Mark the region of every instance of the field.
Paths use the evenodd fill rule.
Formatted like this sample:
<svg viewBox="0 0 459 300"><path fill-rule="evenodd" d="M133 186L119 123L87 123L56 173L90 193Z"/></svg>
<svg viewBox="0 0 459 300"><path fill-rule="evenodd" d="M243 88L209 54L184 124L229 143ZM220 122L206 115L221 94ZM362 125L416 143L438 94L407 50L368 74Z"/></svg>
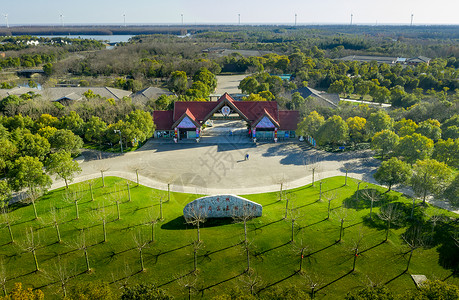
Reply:
<svg viewBox="0 0 459 300"><path fill-rule="evenodd" d="M417 204L413 219L409 219L412 201L395 192L380 194L385 189L362 182L357 197L357 180L349 178L345 187L345 177L334 177L322 180L322 198L319 202L320 186L317 181L314 187L309 185L283 193L281 201L279 193L248 195L244 197L263 205L263 217L248 221L248 238L250 266L260 281L253 289L261 295L273 287L295 285L309 292L311 283L317 284L316 299L339 299L349 291L368 285L369 281L385 284L393 291L402 293L416 287L409 274L424 274L430 279L440 279L458 285L459 279L452 274L457 267L459 256L453 238L456 214ZM36 204L39 220L35 219L32 205L14 206L9 216L15 221L11 228L15 242L11 243L7 226L0 228L0 257L6 270L8 291L16 281L43 290L47 298L62 298L58 274L65 273L69 285L79 281L101 280L110 282L115 293L121 293L123 285L144 282L153 282L179 299L185 298L188 292L183 282L194 269L194 242L197 237L196 227L186 224L182 214L183 206L199 195L171 193L169 202L167 193L130 183L130 202L126 181L115 177L105 177L105 188L100 178L92 182L93 202L88 182L72 185L70 193L61 188L43 196ZM197 251L196 294L192 297L208 299L237 287L249 291L244 273L247 267L247 258L244 246L244 225L230 220L209 220L200 226L202 244ZM408 272L404 272L411 252L401 237L415 222L423 226L422 247L414 251ZM387 202L396 203L402 215L391 227L388 241L384 243L386 223L375 215ZM374 203L373 220L369 218L370 202L362 197L364 190L377 189L381 200ZM33 228L34 246L40 271L36 272L30 240L30 228ZM446 214L445 218L436 222L434 228L428 219L435 214ZM62 241L58 242L57 232L53 222L52 206L56 208L55 214ZM301 248L305 248L302 272L298 272L301 258ZM106 221L106 240L104 243L103 221L105 215ZM163 220L155 224L150 222L160 217L162 207ZM86 248L90 269L88 273L84 252ZM327 199L332 199L329 220ZM292 216L296 216L293 228L294 240L292 244ZM339 242L341 221L345 230ZM145 270L141 272L140 247ZM290 209L284 220L287 200ZM78 220L75 203L78 199ZM352 273L354 260L357 266ZM152 228L155 236L152 243Z"/></svg>

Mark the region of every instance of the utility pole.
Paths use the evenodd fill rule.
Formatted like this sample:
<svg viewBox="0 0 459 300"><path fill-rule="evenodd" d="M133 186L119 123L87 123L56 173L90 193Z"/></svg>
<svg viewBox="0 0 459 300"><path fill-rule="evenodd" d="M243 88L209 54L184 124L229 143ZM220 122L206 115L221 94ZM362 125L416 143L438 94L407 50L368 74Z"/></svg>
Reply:
<svg viewBox="0 0 459 300"><path fill-rule="evenodd" d="M121 130L114 130L114 133L119 133L120 139L120 143L119 141L121 148L121 153L123 153L123 148L122 139L122 135Z"/></svg>
<svg viewBox="0 0 459 300"><path fill-rule="evenodd" d="M295 28L297 25L297 15L295 12Z"/></svg>
<svg viewBox="0 0 459 300"><path fill-rule="evenodd" d="M351 12L350 21L350 25L354 24L353 23L353 15Z"/></svg>
<svg viewBox="0 0 459 300"><path fill-rule="evenodd" d="M410 27L411 26L413 25L413 21L414 15L412 12L411 17Z"/></svg>
<svg viewBox="0 0 459 300"><path fill-rule="evenodd" d="M4 14L6 25L7 28L9 28L8 18L8 14Z"/></svg>

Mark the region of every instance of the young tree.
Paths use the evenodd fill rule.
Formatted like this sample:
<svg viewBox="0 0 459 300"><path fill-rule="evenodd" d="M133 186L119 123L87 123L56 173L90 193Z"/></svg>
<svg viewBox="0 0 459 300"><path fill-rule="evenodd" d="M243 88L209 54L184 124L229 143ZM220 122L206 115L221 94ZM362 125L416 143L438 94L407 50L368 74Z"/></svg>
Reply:
<svg viewBox="0 0 459 300"><path fill-rule="evenodd" d="M159 221L159 220L158 216L154 213L153 209L150 209L148 215L146 219L146 223L151 225L151 238L150 242L153 243L155 242L155 229L156 225Z"/></svg>
<svg viewBox="0 0 459 300"><path fill-rule="evenodd" d="M302 239L300 239L300 241L295 242L294 245L294 251L295 255L300 255L300 261L298 273L302 274L303 270L302 268L303 266L304 255L309 249L309 247L306 242Z"/></svg>
<svg viewBox="0 0 459 300"><path fill-rule="evenodd" d="M9 173L9 181L11 186L15 191L19 191L25 188L29 196L33 206L35 218L38 219L35 203L40 194L45 192L51 184L51 178L43 172L43 164L39 161L37 157L24 156L17 159Z"/></svg>
<svg viewBox="0 0 459 300"><path fill-rule="evenodd" d="M3 293L5 297L7 296L6 283L8 278L7 277L7 273L5 265L3 259L0 259L0 285L2 288Z"/></svg>
<svg viewBox="0 0 459 300"><path fill-rule="evenodd" d="M52 225L56 231L57 242L60 243L62 242L59 225L63 220L65 216L65 214L61 211L56 209L54 205L51 205L50 208L49 213L46 217L46 221L45 219L44 222Z"/></svg>
<svg viewBox="0 0 459 300"><path fill-rule="evenodd" d="M25 240L19 243L19 247L23 249L23 250L31 253L33 257L35 268L35 272L36 272L40 271L36 254L37 249L40 247L40 242L35 239L34 233L32 227L30 227L26 229Z"/></svg>
<svg viewBox="0 0 459 300"><path fill-rule="evenodd" d="M246 205L244 205L241 209L237 210L233 210L232 215L233 220L238 223L242 222L244 226L244 243L247 243L248 240L247 235L247 222L254 218L254 211L251 209Z"/></svg>
<svg viewBox="0 0 459 300"><path fill-rule="evenodd" d="M331 206L331 202L335 199L337 198L337 194L332 192L331 192L324 194L324 198L327 200L328 204L327 215L327 220L330 219Z"/></svg>
<svg viewBox="0 0 459 300"><path fill-rule="evenodd" d="M183 274L175 276L177 284L187 290L188 298L188 300L191 300L191 296L192 294L196 289L198 278L196 274L192 274L188 273L189 274Z"/></svg>
<svg viewBox="0 0 459 300"><path fill-rule="evenodd" d="M144 239L144 238L140 231L136 233L138 234L133 234L133 238L132 236L135 246L135 247L139 252L139 257L141 269L142 272L145 272L146 270L144 266L143 256L142 252L143 254L142 250L148 246L148 240Z"/></svg>
<svg viewBox="0 0 459 300"><path fill-rule="evenodd" d="M355 271L356 263L358 257L360 253L359 250L362 246L363 236L364 235L360 232L357 238L353 239L353 245L351 250L353 254L353 266L351 272L353 272Z"/></svg>
<svg viewBox="0 0 459 300"><path fill-rule="evenodd" d="M414 251L417 249L424 246L425 244L425 235L422 231L422 230L421 226L417 225L415 225L402 235L403 240L410 249L410 254L405 271L406 273L409 269L410 264Z"/></svg>
<svg viewBox="0 0 459 300"><path fill-rule="evenodd" d="M339 238L337 241L337 242L341 242L344 231L344 223L345 221L348 217L348 210L342 207L340 210L336 210L335 213L335 215L340 222L340 227Z"/></svg>
<svg viewBox="0 0 459 300"><path fill-rule="evenodd" d="M423 160L417 161L413 168L413 175L411 179L411 185L416 195L422 196L423 200L423 204L425 204L427 194L431 193L435 195L440 195L446 188L452 180L452 170L445 164L432 159L427 159Z"/></svg>
<svg viewBox="0 0 459 300"><path fill-rule="evenodd" d="M102 206L99 205L97 209L92 212L93 217L97 220L101 221L102 222L103 236L103 242L105 243L107 240L107 235L106 226L108 214L105 208L105 204L102 204Z"/></svg>
<svg viewBox="0 0 459 300"><path fill-rule="evenodd" d="M292 205L292 207L289 211L289 216L291 223L291 243L294 243L294 236L295 222L301 217L301 213L298 208L293 207L293 203Z"/></svg>
<svg viewBox="0 0 459 300"><path fill-rule="evenodd" d="M15 224L19 219L17 216L12 214L9 210L8 204L4 202L0 202L0 225L5 226L9 229L8 230L10 238L10 242L13 244L15 243L11 226Z"/></svg>
<svg viewBox="0 0 459 300"><path fill-rule="evenodd" d="M379 218L387 223L385 239L384 242L388 241L388 237L390 230L390 228L391 224L395 222L401 218L402 214L400 210L398 208L396 204L390 203L388 205L381 207L380 211L378 215Z"/></svg>
<svg viewBox="0 0 459 300"><path fill-rule="evenodd" d="M56 283L55 282L59 283L63 296L65 300L67 296L67 286L68 282L70 279L70 272L68 271L66 263L61 260L60 255L58 255L57 259L57 263L55 260L53 266L49 269L48 270L44 270L44 276L50 280L51 280L52 284Z"/></svg>
<svg viewBox="0 0 459 300"><path fill-rule="evenodd" d="M60 178L64 179L67 190L68 188L68 182L72 182L74 178L75 174L79 174L82 170L77 162L72 159L71 153L64 150L61 150L57 152L50 155L46 163L46 167L47 171L51 174L57 174L56 179Z"/></svg>
<svg viewBox="0 0 459 300"><path fill-rule="evenodd" d="M371 145L372 149L379 150L381 155L381 159L384 160L384 155L391 152L391 151L395 150L399 142L399 137L392 131L388 130L384 130L379 132L378 132L373 136Z"/></svg>
<svg viewBox="0 0 459 300"><path fill-rule="evenodd" d="M306 281L307 284L310 289L311 300L312 299L314 299L316 291L322 284L323 283L323 279L318 274L314 273L310 273L310 274L307 273L303 275L303 276Z"/></svg>
<svg viewBox="0 0 459 300"><path fill-rule="evenodd" d="M82 250L84 254L86 266L86 272L89 273L92 271L90 267L90 264L88 254L88 246L86 238L85 230L81 228L80 233L73 244L74 245L70 245L70 247L75 248L79 250Z"/></svg>
<svg viewBox="0 0 459 300"><path fill-rule="evenodd" d="M187 223L197 227L197 241L201 243L200 232L200 224L202 224L206 222L207 218L207 214L205 210L206 209L202 209L196 204L190 208L189 215L184 218Z"/></svg>
<svg viewBox="0 0 459 300"><path fill-rule="evenodd" d="M241 281L244 286L249 290L250 294L250 295L255 296L260 288L262 287L263 283L262 279L261 278L255 271L251 270L249 271L244 273L240 278Z"/></svg>
<svg viewBox="0 0 459 300"><path fill-rule="evenodd" d="M373 176L378 183L383 184L388 186L387 192L391 191L391 187L396 184L401 184L406 183L409 179L411 175L411 170L410 165L402 161L395 157L381 163L381 165Z"/></svg>
<svg viewBox="0 0 459 300"><path fill-rule="evenodd" d="M65 191L64 200L69 203L73 203L75 207L75 219L78 220L79 218L79 208L78 204L80 200L82 200L84 195L80 188L76 187L73 191L69 189Z"/></svg>
<svg viewBox="0 0 459 300"><path fill-rule="evenodd" d="M376 202L380 200L380 192L375 189L366 189L362 191L362 194L364 198L370 201L370 211L369 218L372 219L372 212L374 204L374 202Z"/></svg>
<svg viewBox="0 0 459 300"><path fill-rule="evenodd" d="M203 245L202 241L196 240L195 239L192 243L193 253L194 268L193 271L196 275L197 272L197 264L198 252L203 246Z"/></svg>

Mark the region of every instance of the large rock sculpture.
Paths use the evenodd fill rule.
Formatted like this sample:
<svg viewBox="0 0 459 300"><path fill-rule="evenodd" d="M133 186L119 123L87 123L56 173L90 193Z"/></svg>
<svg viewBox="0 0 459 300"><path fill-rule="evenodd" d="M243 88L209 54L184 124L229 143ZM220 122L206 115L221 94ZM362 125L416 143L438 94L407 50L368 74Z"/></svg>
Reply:
<svg viewBox="0 0 459 300"><path fill-rule="evenodd" d="M239 196L228 194L223 195L218 195L201 197L187 204L183 210L183 212L185 219L190 219L198 217L213 218L226 218L246 216L257 217L262 216L262 205L259 204Z"/></svg>

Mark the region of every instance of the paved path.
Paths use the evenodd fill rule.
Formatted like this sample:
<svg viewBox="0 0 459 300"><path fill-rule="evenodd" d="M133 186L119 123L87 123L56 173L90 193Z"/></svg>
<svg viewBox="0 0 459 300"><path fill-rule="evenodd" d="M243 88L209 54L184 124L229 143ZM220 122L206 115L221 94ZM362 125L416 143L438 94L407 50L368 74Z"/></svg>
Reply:
<svg viewBox="0 0 459 300"><path fill-rule="evenodd" d="M217 87L215 93L216 94L221 95L219 94L224 94L226 92L230 94L236 94L241 93L241 91L238 87L241 80L250 75L248 74L244 74L240 75L222 75L216 76L217 78Z"/></svg>

